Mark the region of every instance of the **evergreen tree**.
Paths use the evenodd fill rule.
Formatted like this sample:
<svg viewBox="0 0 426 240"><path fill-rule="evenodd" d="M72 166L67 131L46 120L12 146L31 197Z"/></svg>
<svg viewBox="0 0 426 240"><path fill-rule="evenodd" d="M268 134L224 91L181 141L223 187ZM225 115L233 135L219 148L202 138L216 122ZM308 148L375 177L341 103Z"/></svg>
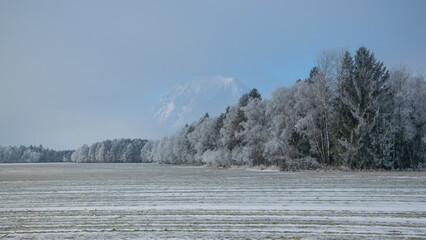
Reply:
<svg viewBox="0 0 426 240"><path fill-rule="evenodd" d="M355 98L353 83L354 67L353 59L348 51L346 51L343 58L337 81L337 96L335 100L334 107L335 111L334 112L333 137L335 140L333 146L333 158L336 165L344 165L348 164L348 161L354 153L349 153L347 148L343 146L351 141L351 131L356 126L357 122L354 116L352 116L350 107L349 106L349 102L345 102L349 99Z"/></svg>
<svg viewBox="0 0 426 240"><path fill-rule="evenodd" d="M387 83L389 78L389 74L383 64L375 59L374 54L364 47L357 49L353 66L353 72L346 77L341 83L343 92L341 99L343 113L349 112L351 116L339 119L343 121L343 125L348 127L349 133L341 133L340 143L343 147L340 153L344 158L352 167L361 168L373 168L380 167L390 161L391 143L390 124L388 110L385 106L390 98ZM348 63L347 54L344 55L342 70L348 67Z"/></svg>

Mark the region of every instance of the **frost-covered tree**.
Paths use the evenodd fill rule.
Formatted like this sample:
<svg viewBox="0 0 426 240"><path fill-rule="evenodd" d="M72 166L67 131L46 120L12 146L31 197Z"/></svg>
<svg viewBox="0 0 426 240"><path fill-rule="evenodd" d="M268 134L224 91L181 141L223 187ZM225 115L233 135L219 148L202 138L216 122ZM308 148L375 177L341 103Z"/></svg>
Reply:
<svg viewBox="0 0 426 240"><path fill-rule="evenodd" d="M221 129L220 130L220 145L226 148L231 151L241 143L241 139L236 135L242 130L242 126L240 126L240 124L243 120L242 115L244 114L240 109L239 105L235 105L228 108L224 118L223 121L223 125Z"/></svg>
<svg viewBox="0 0 426 240"><path fill-rule="evenodd" d="M349 61L348 54L345 54L342 65L344 69L351 68L351 72L345 72L347 79L340 77L340 85L343 94L339 95L342 106L345 110L341 113L337 112L337 117L342 121L348 120L342 124L346 126L353 126L349 130L349 134L345 136L341 136L339 140L342 147L339 153L344 159L344 162L348 162L352 167L361 168L376 168L386 164L390 160L391 136L389 114L386 104L389 99L389 87L387 81L389 78L389 74L381 62L377 61L372 53L364 47L357 49L352 68L346 65ZM338 116L342 113L350 113L349 119L343 119L348 116Z"/></svg>
<svg viewBox="0 0 426 240"><path fill-rule="evenodd" d="M97 144L97 145L95 157L95 162L102 163L100 162L105 162L106 149L105 142L104 142Z"/></svg>
<svg viewBox="0 0 426 240"><path fill-rule="evenodd" d="M307 80L299 80L289 88L280 88L274 91L270 100L263 100L256 88L242 95L238 103L228 107L224 113L216 117L205 116L181 129L174 134L160 140L144 142L132 140L119 140L107 141L77 150L73 155L73 161L132 162L136 161L175 164L207 165L227 167L233 165L276 165L286 169L312 169L327 165L345 165L355 168L378 168L395 169L425 167L426 115L425 107L426 97L426 87L423 75L411 76L405 69L399 68L392 71L391 79L385 67L364 47L360 47L353 58L347 50L344 54L339 50L325 50L319 56ZM0 151L0 157L7 158L21 156L25 149Z"/></svg>
<svg viewBox="0 0 426 240"><path fill-rule="evenodd" d="M313 139L309 137L312 132L313 124L314 124L311 111L312 110L312 106L309 100L311 94L309 84L307 81L299 81L290 89L291 97L290 101L288 103L287 109L285 117L288 124L288 143L290 146L291 152L290 156L292 160L302 159L305 155L306 156L310 155L311 151L311 146L310 141Z"/></svg>
<svg viewBox="0 0 426 240"><path fill-rule="evenodd" d="M315 145L315 136L316 128L314 116L316 116L316 109L312 101L312 89L311 84L308 79L307 81L299 81L288 89L282 88L278 89L272 94L272 98L268 103L266 114L270 120L269 126L268 139L265 144L264 156L273 164L281 166L285 169L306 168L314 168L318 167L317 160L313 156L318 154Z"/></svg>
<svg viewBox="0 0 426 240"><path fill-rule="evenodd" d="M96 159L96 155L97 147L98 143L94 143L96 144L92 144L90 147L88 155L88 162L97 162Z"/></svg>
<svg viewBox="0 0 426 240"><path fill-rule="evenodd" d="M350 103L350 99L355 99L356 97L355 86L353 85L354 71L354 65L352 57L347 50L344 54L338 73L336 89L336 97L334 102L333 123L333 136L334 142L332 150L334 160L336 165L347 165L354 154L353 150L355 150L351 136L352 131L355 127L357 123L355 116L353 116Z"/></svg>
<svg viewBox="0 0 426 240"><path fill-rule="evenodd" d="M409 86L409 83L411 76L406 67L400 66L391 70L390 81L393 92L394 90L393 133L393 163L391 167L400 168L409 164L409 154L408 148L415 135L415 127L410 115L411 115L408 98L411 90Z"/></svg>
<svg viewBox="0 0 426 240"><path fill-rule="evenodd" d="M314 126L312 136L314 141L314 145L318 154L322 164L331 164L332 124L334 107L334 103L336 98L336 85L342 57L342 51L335 49L323 50L316 60L316 66L311 72L309 80L310 86L312 90L311 100L312 108L310 112L313 116Z"/></svg>
<svg viewBox="0 0 426 240"><path fill-rule="evenodd" d="M169 141L170 147L174 149L173 157L170 157L170 161L173 163L188 164L198 164L195 158L196 151L194 148L194 144L195 143L191 142L190 136L193 132L198 124L196 122L187 126L180 131L179 131L177 135L173 136L169 139L172 141Z"/></svg>
<svg viewBox="0 0 426 240"><path fill-rule="evenodd" d="M216 123L216 118L210 118L207 113L204 117L194 124L194 129L189 135L188 133L188 138L195 153L194 159L197 164L203 164L203 155L205 151L215 149L216 141L214 138L214 127Z"/></svg>
<svg viewBox="0 0 426 240"><path fill-rule="evenodd" d="M423 74L419 74L410 81L409 85L412 92L408 99L411 110L411 116L413 120L415 128L416 133L414 137L413 147L411 150L410 156L411 166L415 168L418 167L426 168L426 104L425 106L426 99L426 83L425 78Z"/></svg>
<svg viewBox="0 0 426 240"><path fill-rule="evenodd" d="M141 161L141 162L146 163L154 162L154 151L156 148L157 143L158 145L158 141L148 140L146 143L141 149L140 155Z"/></svg>
<svg viewBox="0 0 426 240"><path fill-rule="evenodd" d="M89 155L89 151L90 149L88 145L83 145L83 146L76 150L71 156L71 161L74 162L79 163L83 163L90 162Z"/></svg>
<svg viewBox="0 0 426 240"><path fill-rule="evenodd" d="M268 103L266 107L266 115L270 122L269 127L268 134L268 138L265 143L264 156L272 163L279 166L283 165L286 159L291 158L290 154L289 143L288 144L289 136L289 123L286 118L288 114L288 109L286 108L291 100L290 97L290 90L286 88L277 88L272 94L272 98Z"/></svg>
<svg viewBox="0 0 426 240"><path fill-rule="evenodd" d="M50 149L44 148L40 145L39 147L30 146L28 147L22 146L17 147L13 146L0 146L0 163L3 163L10 162L8 163L23 162L29 163L34 162L67 162L71 161L71 154L74 152L69 150L63 151L55 151Z"/></svg>
<svg viewBox="0 0 426 240"><path fill-rule="evenodd" d="M425 106L426 98L426 84L423 75L413 76L406 66L399 66L392 69L390 79L392 91L394 92L393 127L393 153L392 155L393 163L392 167L397 169L406 168L416 168L423 165L425 161L424 136L425 136L426 110Z"/></svg>
<svg viewBox="0 0 426 240"><path fill-rule="evenodd" d="M242 122L243 130L239 135L243 140L243 146L242 150L244 151L243 158L238 162L243 162L247 165L257 165L261 164L268 165L270 164L264 155L265 147L264 145L268 138L268 120L266 116L266 108L267 102L261 100L260 95L257 95L260 97L251 98L246 106L241 109L246 117L246 121Z"/></svg>
<svg viewBox="0 0 426 240"><path fill-rule="evenodd" d="M113 140L107 140L103 142L94 143L90 147L86 145L83 146L78 149L72 154L71 159L72 162L78 162L91 163L102 162L106 163L111 162L141 162L141 149L148 140L134 139L117 139Z"/></svg>
<svg viewBox="0 0 426 240"><path fill-rule="evenodd" d="M229 151L230 154L223 154L231 157L231 158L222 162L228 162L224 165L238 165L247 164L248 159L248 155L250 151L246 146L246 142L244 140L245 123L248 119L243 109L252 101L257 100L261 101L261 96L257 89L252 89L249 93L243 94L239 101L239 103L228 108L223 119L223 124L220 130L220 145L228 150L223 149L222 151Z"/></svg>
<svg viewBox="0 0 426 240"><path fill-rule="evenodd" d="M131 141L126 147L123 154L124 158L124 162L140 162L140 148L138 152L138 150L136 146L135 146Z"/></svg>

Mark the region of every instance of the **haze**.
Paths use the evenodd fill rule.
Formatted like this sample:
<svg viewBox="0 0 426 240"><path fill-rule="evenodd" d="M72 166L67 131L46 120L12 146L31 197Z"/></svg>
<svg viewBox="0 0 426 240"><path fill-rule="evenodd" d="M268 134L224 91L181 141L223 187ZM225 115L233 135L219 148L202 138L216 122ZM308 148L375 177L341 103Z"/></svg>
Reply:
<svg viewBox="0 0 426 240"><path fill-rule="evenodd" d="M82 145L113 138L159 138L169 133L152 119L152 107L178 82L190 81L194 76L223 76L237 79L249 87L256 87L266 99L276 87L292 85L297 79L307 77L317 55L324 48L345 47L352 51L363 45L369 48L388 66L404 63L416 70L426 68L426 25L426 1L208 1L12 1L0 0L0 145L40 145L56 149L73 149Z"/></svg>

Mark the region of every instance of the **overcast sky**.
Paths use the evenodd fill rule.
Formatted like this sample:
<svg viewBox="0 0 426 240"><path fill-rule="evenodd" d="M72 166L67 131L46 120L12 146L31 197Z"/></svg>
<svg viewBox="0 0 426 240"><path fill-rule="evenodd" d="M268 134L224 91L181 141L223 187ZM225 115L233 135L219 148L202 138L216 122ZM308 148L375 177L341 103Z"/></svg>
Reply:
<svg viewBox="0 0 426 240"><path fill-rule="evenodd" d="M414 70L426 68L426 1L372 1L344 1L270 1L232 1L138 1L75 1L28 1L0 0L0 145L40 145L56 149L72 149L82 145L113 138L159 138L165 134L151 121L152 108L176 82L190 81L194 76L216 76L233 77L251 88L256 87L267 98L276 87L291 86L297 79L307 77L317 55L325 48L345 47L353 52L362 45L370 48L389 68L402 62Z"/></svg>

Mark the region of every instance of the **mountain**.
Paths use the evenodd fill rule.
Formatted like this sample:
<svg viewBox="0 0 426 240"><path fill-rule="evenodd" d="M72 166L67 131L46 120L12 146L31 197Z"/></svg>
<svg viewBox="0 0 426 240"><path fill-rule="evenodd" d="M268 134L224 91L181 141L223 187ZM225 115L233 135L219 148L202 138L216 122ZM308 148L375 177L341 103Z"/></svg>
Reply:
<svg viewBox="0 0 426 240"><path fill-rule="evenodd" d="M171 126L174 130L201 118L207 111L210 116L215 116L225 111L227 106L237 103L241 95L249 90L245 85L233 78L228 78L220 76L216 76L214 77L196 77L191 81L177 84L162 98L161 103L157 104L154 116L158 122L166 126Z"/></svg>

